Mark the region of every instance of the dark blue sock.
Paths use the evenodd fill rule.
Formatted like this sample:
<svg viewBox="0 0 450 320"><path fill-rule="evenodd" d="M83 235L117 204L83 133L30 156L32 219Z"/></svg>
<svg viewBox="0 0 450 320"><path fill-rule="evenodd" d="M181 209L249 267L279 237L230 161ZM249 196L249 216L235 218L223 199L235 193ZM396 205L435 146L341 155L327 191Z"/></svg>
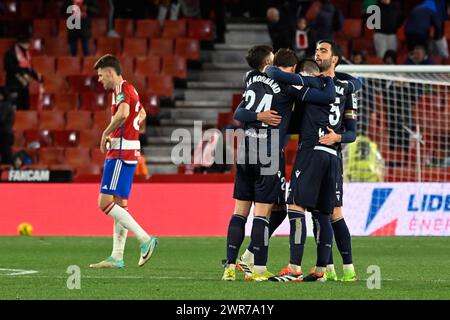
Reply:
<svg viewBox="0 0 450 320"><path fill-rule="evenodd" d="M269 222L269 237L271 237L275 230L279 227L286 217L288 211L284 210L273 210L270 217ZM253 253L253 244L250 240L250 243L247 249L248 250Z"/></svg>
<svg viewBox="0 0 450 320"><path fill-rule="evenodd" d="M337 246L343 260L343 264L352 264L352 255L351 236L348 228L345 222L344 217L342 219L332 222L332 226Z"/></svg>
<svg viewBox="0 0 450 320"><path fill-rule="evenodd" d="M268 257L268 252L269 230L269 222L266 218L260 217L255 217L253 221L253 225L251 233L251 239L253 244L254 262L254 266L266 266Z"/></svg>
<svg viewBox="0 0 450 320"><path fill-rule="evenodd" d="M331 224L330 217L328 214L318 213L314 213L316 219L318 223L317 230L317 239L318 237L317 246L317 258L316 267L326 267L330 257L331 246L333 239L333 230Z"/></svg>
<svg viewBox="0 0 450 320"><path fill-rule="evenodd" d="M231 218L228 228L227 239L227 262L231 264L235 264L238 254L241 245L244 239L245 235L245 225L248 218L235 214Z"/></svg>
<svg viewBox="0 0 450 320"><path fill-rule="evenodd" d="M289 238L290 246L290 264L301 266L306 238L306 229L305 216L303 212L289 210L288 215L290 223L290 234Z"/></svg>

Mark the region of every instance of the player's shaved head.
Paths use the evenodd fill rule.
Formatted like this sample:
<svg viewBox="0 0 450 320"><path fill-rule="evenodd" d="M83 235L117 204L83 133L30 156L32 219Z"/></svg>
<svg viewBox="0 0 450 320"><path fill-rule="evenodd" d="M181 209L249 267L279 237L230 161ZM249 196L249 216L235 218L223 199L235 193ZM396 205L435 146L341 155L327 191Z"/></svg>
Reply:
<svg viewBox="0 0 450 320"><path fill-rule="evenodd" d="M320 68L318 64L312 59L303 59L299 62L298 67L298 72L304 72L312 75L316 75L320 73Z"/></svg>
<svg viewBox="0 0 450 320"><path fill-rule="evenodd" d="M117 75L121 75L122 72L120 62L117 57L114 56L110 54L107 54L103 56L95 63L94 68L95 70L108 68L112 68L117 74Z"/></svg>
<svg viewBox="0 0 450 320"><path fill-rule="evenodd" d="M246 58L246 60L248 64L252 69L259 70L268 65L272 64L273 48L269 46L265 45L257 45L249 49Z"/></svg>

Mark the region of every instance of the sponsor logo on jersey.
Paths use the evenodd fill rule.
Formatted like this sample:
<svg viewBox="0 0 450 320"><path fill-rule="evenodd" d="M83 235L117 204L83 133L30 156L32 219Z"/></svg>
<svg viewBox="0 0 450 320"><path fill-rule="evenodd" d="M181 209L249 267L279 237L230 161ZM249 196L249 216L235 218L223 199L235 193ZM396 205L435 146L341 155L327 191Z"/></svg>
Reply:
<svg viewBox="0 0 450 320"><path fill-rule="evenodd" d="M124 93L119 93L116 98L116 104L118 104L124 101L125 100L125 96Z"/></svg>

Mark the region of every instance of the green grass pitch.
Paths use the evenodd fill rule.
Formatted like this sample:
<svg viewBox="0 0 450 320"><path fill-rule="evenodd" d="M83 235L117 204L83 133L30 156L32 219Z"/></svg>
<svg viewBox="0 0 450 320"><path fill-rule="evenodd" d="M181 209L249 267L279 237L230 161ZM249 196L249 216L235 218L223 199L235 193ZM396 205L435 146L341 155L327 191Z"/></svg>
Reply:
<svg viewBox="0 0 450 320"><path fill-rule="evenodd" d="M257 283L244 281L240 272L235 282L220 281L223 271L221 261L225 255L225 239L221 237L196 237L192 238L162 237L154 257L142 268L138 267L138 245L136 239L128 238L125 256L126 268L122 270L88 269L89 264L97 262L111 254L112 238L98 237L0 237L0 299L157 299L186 300L229 299L234 300L265 299L450 299L450 237L353 237L353 251L355 266L360 280L354 283L329 282L321 283ZM287 237L276 237L271 239L269 251L269 270L276 272L288 262L289 246ZM68 290L67 285L67 267L75 264L81 268L81 289ZM382 280L380 289L368 289L366 280L372 275L367 273L367 268L372 265L380 266ZM313 238L308 238L303 263L304 270L308 270L314 264L315 254ZM33 274L11 275L11 269L39 271ZM341 260L335 251L336 271L341 275ZM249 243L246 237L243 248Z"/></svg>

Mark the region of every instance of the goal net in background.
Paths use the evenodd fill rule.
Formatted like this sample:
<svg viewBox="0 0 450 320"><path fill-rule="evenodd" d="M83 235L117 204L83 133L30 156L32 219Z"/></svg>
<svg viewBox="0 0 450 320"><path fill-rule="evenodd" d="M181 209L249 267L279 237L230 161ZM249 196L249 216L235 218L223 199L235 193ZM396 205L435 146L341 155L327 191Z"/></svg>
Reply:
<svg viewBox="0 0 450 320"><path fill-rule="evenodd" d="M358 139L356 145L347 145L344 152L345 174L346 181L357 182L450 182L450 66L353 66L345 65L338 67L338 71L349 73L363 81L363 87L359 95L360 99L358 114Z"/></svg>

